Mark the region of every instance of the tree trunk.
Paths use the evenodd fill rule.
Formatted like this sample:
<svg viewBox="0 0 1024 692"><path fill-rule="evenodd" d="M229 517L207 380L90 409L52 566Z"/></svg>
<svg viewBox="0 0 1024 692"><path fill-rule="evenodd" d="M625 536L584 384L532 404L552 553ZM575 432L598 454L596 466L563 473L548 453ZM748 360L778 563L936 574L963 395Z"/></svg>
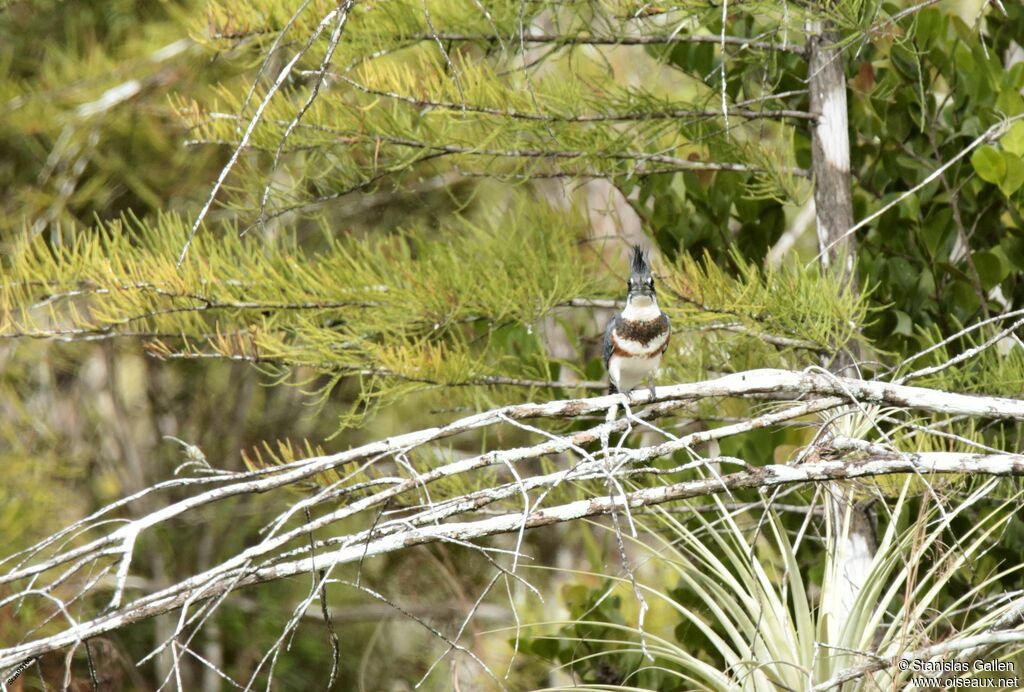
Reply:
<svg viewBox="0 0 1024 692"><path fill-rule="evenodd" d="M810 108L817 118L812 127L812 153L818 242L822 266L836 272L843 283L856 291L856 278L854 270L855 236L845 234L853 225L846 84L842 52L835 47L835 36L820 22L810 39L808 56ZM831 558L832 601L827 605L832 614L830 629L840 627L846 621L858 594L865 582L877 547L872 520L867 509L856 507L854 487L849 483L832 483L826 496L829 522L828 547ZM855 365L852 349L846 349L829 363L830 369L837 374L853 376L848 370Z"/></svg>

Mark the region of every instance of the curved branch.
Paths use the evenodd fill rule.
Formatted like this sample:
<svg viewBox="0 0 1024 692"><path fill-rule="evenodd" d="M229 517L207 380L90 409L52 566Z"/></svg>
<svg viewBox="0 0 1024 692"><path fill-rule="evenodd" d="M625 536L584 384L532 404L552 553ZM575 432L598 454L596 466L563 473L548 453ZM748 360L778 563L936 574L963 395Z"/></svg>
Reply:
<svg viewBox="0 0 1024 692"><path fill-rule="evenodd" d="M600 496L525 513L512 512L475 521L445 523L414 528L367 543L317 555L315 567L322 569L404 549L412 546L444 541L466 542L497 534L518 532L523 525L529 529L585 518L610 514L626 507L639 508L744 489L766 489L800 483L813 483L897 474L981 474L997 476L1024 476L1024 454L985 455L935 452L847 461L824 461L793 466L773 465L755 468L722 477L681 482L661 487L645 488L617 497ZM0 669L12 667L23 661L160 614L246 586L308 573L314 569L311 557L262 567L236 570L219 575L212 581L191 589L183 589L176 585L130 603L112 612L68 628L59 633L0 651Z"/></svg>
<svg viewBox="0 0 1024 692"><path fill-rule="evenodd" d="M309 533L413 492L433 480L553 454L576 453L585 459L567 470L545 476L525 476L509 486L494 487L436 503L427 498L426 507L406 506L413 513L367 532L357 532L316 545L318 570L438 540L471 546L479 538L588 517L725 492L894 474L954 473L1024 476L1024 454L902 453L871 445L852 451L863 459L746 468L741 473L605 495L551 507L540 506L539 500L521 510L468 521L472 511L530 488L544 490L543 497L565 480L674 475L707 461L702 459L667 470L641 467L636 464L692 450L691 445L739 434L761 427L780 425L850 402L873 403L932 412L999 419L1024 420L1024 401L954 393L890 383L837 377L822 370L799 372L766 369L736 373L708 381L661 387L653 398L647 390L628 398L619 395L511 405L466 417L443 426L407 433L338 453L314 457L248 473L225 473L201 481L215 485L133 520L109 521L109 512L128 503L116 503L4 562L21 559L0 578L0 585L28 579L28 585L0 601L1 606L40 594L45 597L74 574L112 559L119 564L114 600L106 613L56 634L0 651L0 667L11 666L24 659L171 610L183 608L179 627L184 627L190 607L246 585L310 572L308 549L288 549L297 538L305 540ZM306 481L325 472L338 473L341 480L290 506L272 521L261 541L224 562L165 589L124 604L122 599L136 540L143 531L227 498L271 491ZM499 449L418 472L405 460L413 450L460 434L528 419L578 419L623 405L627 416L563 436L545 433L545 442L515 449ZM665 432L670 441L633 449L607 445L610 433L628 434L635 423L651 427L644 419L671 413L693 402L722 397L793 401L798 404L733 424L676 437ZM411 474L409 478L364 476L365 471L387 457L403 462ZM110 532L76 548L52 550L58 540L103 528ZM319 504L331 509L296 528L284 528L296 511ZM817 445L813 459L844 453L842 448ZM603 448L595 453L586 452L581 445L602 441ZM63 567L61 576L38 583L45 573ZM385 486L369 495L359 494L371 486ZM633 415L630 406L649 405ZM338 507L338 498L356 498ZM68 605L93 587L87 585Z"/></svg>
<svg viewBox="0 0 1024 692"><path fill-rule="evenodd" d="M338 453L309 458L276 468L273 473L253 478L248 474L224 475L223 480L233 482L177 502L78 548L70 550L39 564L14 570L0 577L0 584L34 576L98 550L123 543L130 533L153 526L195 509L229 497L265 492L297 483L354 462L364 462L411 450L430 443L464 433L501 424L506 421L540 418L576 418L587 414L602 413L624 401L621 394L597 397L510 405L464 418L445 425L395 436ZM768 400L789 400L810 397L833 397L865 403L876 403L946 414L956 414L1001 419L1024 420L1024 400L952 393L926 388L838 377L825 373L763 369L730 374L713 380L661 387L653 399L648 391L636 392L630 397L630 404L661 403L672 404L724 397L737 397Z"/></svg>

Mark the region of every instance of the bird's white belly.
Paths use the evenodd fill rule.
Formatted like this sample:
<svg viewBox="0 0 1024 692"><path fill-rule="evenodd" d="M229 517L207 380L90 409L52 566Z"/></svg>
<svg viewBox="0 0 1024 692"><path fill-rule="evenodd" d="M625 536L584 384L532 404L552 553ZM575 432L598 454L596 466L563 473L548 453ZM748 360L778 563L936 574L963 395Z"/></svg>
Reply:
<svg viewBox="0 0 1024 692"><path fill-rule="evenodd" d="M620 392L627 393L654 375L660 366L661 354L650 357L629 358L613 354L608 363L608 369L610 380Z"/></svg>

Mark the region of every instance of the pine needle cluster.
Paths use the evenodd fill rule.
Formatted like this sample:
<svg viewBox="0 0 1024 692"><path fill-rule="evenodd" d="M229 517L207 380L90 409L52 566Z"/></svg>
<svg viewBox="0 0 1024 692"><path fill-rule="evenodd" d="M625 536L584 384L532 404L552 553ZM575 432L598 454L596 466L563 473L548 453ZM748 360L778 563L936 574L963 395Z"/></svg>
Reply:
<svg viewBox="0 0 1024 692"><path fill-rule="evenodd" d="M312 251L287 234L201 233L180 267L174 257L189 232L187 220L170 213L148 223L128 218L91 233L70 233L56 246L39 237L26 241L10 255L0 287L0 333L4 338L86 340L134 337L145 340L149 354L166 359L227 359L252 363L279 380L296 371L305 385L326 394L347 377L362 382L361 413L415 391L455 388L454 401L496 403L523 396L522 388L564 388L573 382L560 377L561 368L600 379L595 347L581 349L580 360L563 362L549 356L539 329L546 318L562 320L580 342L595 344L600 329L589 306L595 300L621 299L621 285L591 240L584 217L520 198L498 215L485 210L452 218L438 230L412 225L395 234L358 238L338 236L323 228L318 249ZM661 271L665 306L678 330L678 345L666 359L666 379L699 378L701 368L732 370L746 361L799 364L845 344L865 317L864 299L838 289L825 275L788 269L765 273L748 264L734 277L711 263L683 259ZM704 339L703 332L720 334L724 340Z"/></svg>

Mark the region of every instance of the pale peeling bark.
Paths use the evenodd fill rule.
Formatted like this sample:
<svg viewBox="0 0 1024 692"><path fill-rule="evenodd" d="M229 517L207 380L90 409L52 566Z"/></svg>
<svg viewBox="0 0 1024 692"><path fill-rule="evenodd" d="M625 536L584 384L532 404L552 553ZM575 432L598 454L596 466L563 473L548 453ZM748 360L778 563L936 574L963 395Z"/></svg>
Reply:
<svg viewBox="0 0 1024 692"><path fill-rule="evenodd" d="M817 118L812 128L812 147L815 203L820 260L823 266L835 270L847 285L856 286L854 273L855 237L847 231L853 226L846 83L841 52L835 46L836 36L820 22L809 42L809 87L811 111ZM829 541L832 568L828 577L832 598L824 606L832 612L831 627L840 627L854 607L857 596L868 576L877 547L872 518L867 510L857 506L853 485L844 483L831 484L828 495ZM851 354L842 354L831 363L832 370L843 375L854 363Z"/></svg>
<svg viewBox="0 0 1024 692"><path fill-rule="evenodd" d="M809 42L809 87L811 112L817 118L811 129L812 139L812 166L819 247L822 252L821 259L824 266L839 266L844 278L853 282L854 238L845 234L853 225L846 85L841 52L833 46L835 36L824 30L820 30Z"/></svg>

